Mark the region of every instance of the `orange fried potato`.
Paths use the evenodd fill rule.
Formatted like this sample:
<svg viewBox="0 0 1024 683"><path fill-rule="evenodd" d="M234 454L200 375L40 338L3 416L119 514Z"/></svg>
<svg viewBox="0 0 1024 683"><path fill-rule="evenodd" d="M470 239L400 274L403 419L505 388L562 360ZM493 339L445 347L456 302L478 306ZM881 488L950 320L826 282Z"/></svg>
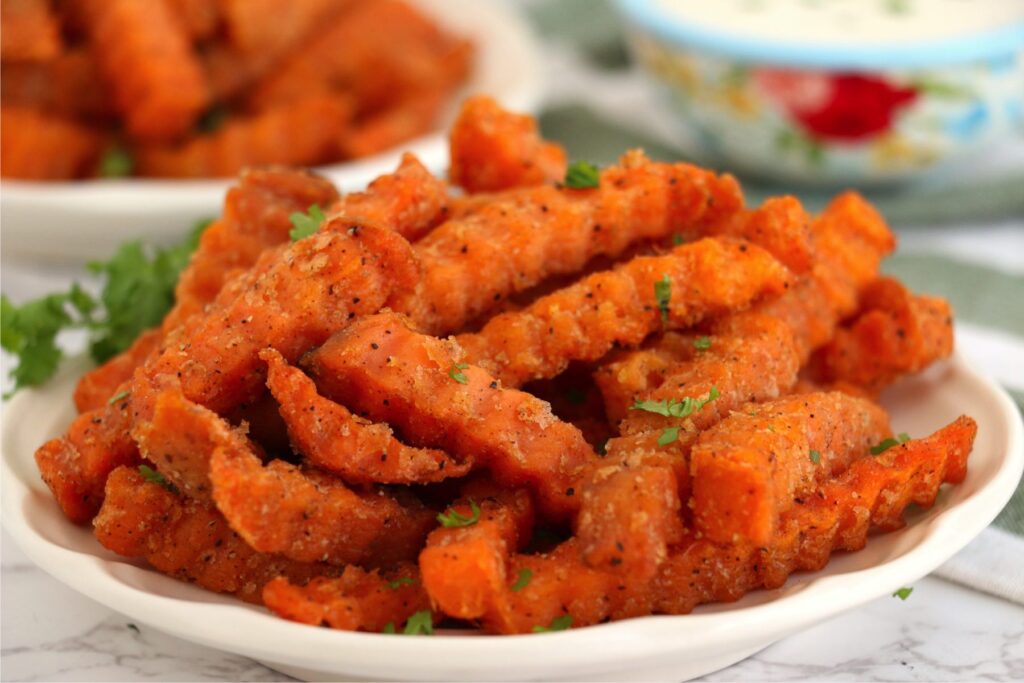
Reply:
<svg viewBox="0 0 1024 683"><path fill-rule="evenodd" d="M707 539L690 541L664 563L653 588L653 608L656 613L685 614L699 604L715 601L734 601L750 590L760 587L778 588L794 570L816 571L824 567L834 550L858 550L864 547L871 526L889 530L903 526L902 511L912 502L927 507L933 503L942 482L957 483L963 480L967 461L976 431L976 424L970 418L962 417L929 437L897 446L876 457L857 459L846 472L823 486L819 492L802 500L781 518L777 534L771 544L762 548L748 542L719 546Z"/></svg>
<svg viewBox="0 0 1024 683"><path fill-rule="evenodd" d="M68 180L82 177L90 174L98 162L104 142L101 134L86 126L71 120L48 114L31 108L3 105L0 109L3 124L0 128L0 177L27 180Z"/></svg>
<svg viewBox="0 0 1024 683"><path fill-rule="evenodd" d="M442 91L417 91L392 104L387 108L366 117L353 125L351 129L340 141L341 155L345 158L360 158L386 151L405 141L410 141L432 131L437 124L440 112L445 103L447 93Z"/></svg>
<svg viewBox="0 0 1024 683"><path fill-rule="evenodd" d="M237 439L233 443L217 445L210 458L209 469L214 501L231 526L251 546L261 552L276 553L300 562L324 562L337 565L356 564L371 566L385 566L414 559L435 521L435 514L412 496L397 492L393 496L381 490L354 491L348 488L337 478L317 470L305 470L280 460L273 460L265 467L255 452Z"/></svg>
<svg viewBox="0 0 1024 683"><path fill-rule="evenodd" d="M279 556L258 553L229 528L225 520L213 506L174 493L159 484L148 481L133 467L120 467L112 471L107 481L103 507L94 520L94 533L103 546L121 555L144 558L158 570L180 580L194 583L211 591L235 595L249 602L260 603L263 586L276 577L285 577L297 583L304 583L315 577L328 576L337 573L337 569L318 563L300 563Z"/></svg>
<svg viewBox="0 0 1024 683"><path fill-rule="evenodd" d="M471 193L497 191L560 182L565 176L567 165L565 150L557 144L544 141L539 134L536 121L531 117L506 111L491 97L479 95L465 100L450 133L450 162L449 177L452 183Z"/></svg>
<svg viewBox="0 0 1024 683"><path fill-rule="evenodd" d="M488 468L495 480L505 486L526 486L536 493L541 509L552 518L566 519L579 507L573 484L587 461L596 457L578 429L555 418L547 404L527 393L503 387L483 369L463 363L463 355L456 343L414 332L400 315L388 312L360 319L303 359L320 392L377 421L390 423L415 445L442 448L460 458L474 458L478 465Z"/></svg>
<svg viewBox="0 0 1024 683"><path fill-rule="evenodd" d="M347 97L331 94L313 94L267 110L255 116L230 118L220 129L207 135L192 138L180 145L152 145L141 147L137 154L138 174L145 176L179 178L231 176L249 166L275 163L298 166L313 166L335 159L338 143L348 128L351 116L351 103Z"/></svg>
<svg viewBox="0 0 1024 683"><path fill-rule="evenodd" d="M200 63L192 50L184 27L171 6L164 2L140 2L136 0L82 0L83 18L87 25L93 52L97 59L101 73L112 90L116 106L124 118L125 129L131 137L141 141L159 142L172 140L187 132L209 103L209 94Z"/></svg>
<svg viewBox="0 0 1024 683"><path fill-rule="evenodd" d="M415 249L425 274L415 290L400 292L388 305L410 316L420 329L435 334L449 334L499 306L510 295L528 290L551 277L578 273L595 256L616 258L637 242L664 237L701 220L716 220L741 208L742 200L737 183L731 176L722 176L685 164L665 164L648 161L639 151L625 155L620 165L602 170L599 188L588 190L557 189L548 185L505 193L467 215L444 223L417 244Z"/></svg>
<svg viewBox="0 0 1024 683"><path fill-rule="evenodd" d="M80 379L75 389L73 398L78 412L83 413L103 409L107 402L120 391L127 390L127 383L135 369L159 348L163 336L158 327L142 332L129 348L100 366L85 373Z"/></svg>
<svg viewBox="0 0 1024 683"><path fill-rule="evenodd" d="M224 3L219 0L167 0L179 19L185 27L187 33L193 42L200 42L212 38L220 26L222 8Z"/></svg>
<svg viewBox="0 0 1024 683"><path fill-rule="evenodd" d="M747 404L699 436L690 453L693 498L694 528L712 542L728 543L741 538L761 546L770 543L779 526L779 517L831 477L841 474L854 461L867 455L870 448L891 434L888 415L875 403L838 392L796 395L761 404Z"/></svg>
<svg viewBox="0 0 1024 683"><path fill-rule="evenodd" d="M686 328L709 316L721 315L746 306L759 297L781 293L790 283L790 273L765 251L743 241L712 238L678 247L666 256L639 257L611 271L593 274L566 288L538 300L523 310L495 316L480 332L457 337L471 361L486 368L508 386L519 386L527 381L558 375L573 360L595 361L616 346L635 346L663 326ZM667 299L658 300L657 289L667 279Z"/></svg>
<svg viewBox="0 0 1024 683"><path fill-rule="evenodd" d="M948 301L938 297L914 295L895 278L883 277L871 284L862 295L860 312L850 324L838 330L830 342L818 351L811 360L811 374L819 383L842 382L876 393L903 375L919 372L937 360L948 357L953 349L952 311Z"/></svg>
<svg viewBox="0 0 1024 683"><path fill-rule="evenodd" d="M350 564L338 578L316 578L304 586L296 586L283 576L268 583L263 590L263 601L272 612L286 619L307 624L354 631L381 632L388 624L397 629L416 611L430 610L430 603L421 583L415 565L406 564L386 573L364 570Z"/></svg>
<svg viewBox="0 0 1024 683"><path fill-rule="evenodd" d="M294 448L313 465L331 473L352 484L406 484L436 482L451 477L466 476L472 465L472 458L459 463L440 450L414 448L401 444L387 425L374 423L353 414L343 406L320 396L313 381L300 370L289 365L277 351L268 348L259 353L268 366L267 386L279 403L281 415L285 419Z"/></svg>
<svg viewBox="0 0 1024 683"><path fill-rule="evenodd" d="M346 6L352 4L352 0L219 0L218 5L223 18L228 42L236 49L243 53L262 53L273 58L282 55L300 41L314 35L324 20Z"/></svg>
<svg viewBox="0 0 1024 683"><path fill-rule="evenodd" d="M746 210L725 217L721 220L682 231L682 238L691 240L709 236L728 236L745 239L765 249L796 274L805 273L810 268L814 256L809 217L798 200L793 196L770 197L756 210Z"/></svg>
<svg viewBox="0 0 1024 683"><path fill-rule="evenodd" d="M43 61L55 58L61 50L60 25L52 12L51 2L47 0L5 0L0 6L0 57L5 61Z"/></svg>
<svg viewBox="0 0 1024 683"><path fill-rule="evenodd" d="M108 121L113 115L109 94L99 78L94 58L86 48L75 48L44 62L3 62L0 66L0 98L4 104L38 109L57 116L88 121Z"/></svg>

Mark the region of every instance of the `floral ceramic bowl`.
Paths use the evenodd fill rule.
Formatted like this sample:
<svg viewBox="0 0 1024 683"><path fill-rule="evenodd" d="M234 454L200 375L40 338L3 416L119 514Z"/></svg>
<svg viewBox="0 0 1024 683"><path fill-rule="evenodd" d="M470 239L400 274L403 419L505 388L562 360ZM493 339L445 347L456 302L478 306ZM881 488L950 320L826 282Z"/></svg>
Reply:
<svg viewBox="0 0 1024 683"><path fill-rule="evenodd" d="M617 0L637 59L672 105L699 157L755 174L819 184L880 184L947 168L1024 129L1024 2L1004 0L707 0Z"/></svg>

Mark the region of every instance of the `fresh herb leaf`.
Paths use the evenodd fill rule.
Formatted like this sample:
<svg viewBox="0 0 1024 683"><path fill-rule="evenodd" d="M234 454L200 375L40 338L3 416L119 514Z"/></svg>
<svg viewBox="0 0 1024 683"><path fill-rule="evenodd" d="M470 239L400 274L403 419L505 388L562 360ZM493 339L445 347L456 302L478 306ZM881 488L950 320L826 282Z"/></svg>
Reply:
<svg viewBox="0 0 1024 683"><path fill-rule="evenodd" d="M448 374L450 378L461 384L468 384L468 377L461 371L469 367L469 365L464 363L455 363L449 370Z"/></svg>
<svg viewBox="0 0 1024 683"><path fill-rule="evenodd" d="M415 612L407 620L403 633L406 635L433 635L434 631L433 628L432 613L429 609Z"/></svg>
<svg viewBox="0 0 1024 683"><path fill-rule="evenodd" d="M468 501L471 511L471 516L464 516L452 508L448 513L438 513L437 518L438 522L445 528L458 528L471 526L477 522L480 518L481 510L474 500L470 499Z"/></svg>
<svg viewBox="0 0 1024 683"><path fill-rule="evenodd" d="M178 489L161 474L145 464L140 464L138 470L145 480L160 485L172 493L178 494Z"/></svg>
<svg viewBox="0 0 1024 683"><path fill-rule="evenodd" d="M674 442L678 439L679 427L670 427L665 429L659 437L657 441L658 446L665 446Z"/></svg>
<svg viewBox="0 0 1024 683"><path fill-rule="evenodd" d="M717 387L712 386L707 399L696 399L688 397L681 400L671 399L658 401L648 400L637 400L629 410L640 410L657 414L668 417L684 418L701 409L709 403L719 398L720 394Z"/></svg>
<svg viewBox="0 0 1024 683"><path fill-rule="evenodd" d="M819 464L821 459L821 455L819 451L811 449L809 455L810 461L815 464Z"/></svg>
<svg viewBox="0 0 1024 683"><path fill-rule="evenodd" d="M129 151L125 147L118 145L114 145L106 149L99 161L98 174L103 177L112 178L117 178L130 176L134 169L134 160Z"/></svg>
<svg viewBox="0 0 1024 683"><path fill-rule="evenodd" d="M893 597L897 597L903 601L907 600L913 591L913 587L903 587L895 591L892 595Z"/></svg>
<svg viewBox="0 0 1024 683"><path fill-rule="evenodd" d="M702 336L693 341L693 345L695 349L702 350L706 350L710 348L712 344L710 336Z"/></svg>
<svg viewBox="0 0 1024 683"><path fill-rule="evenodd" d="M314 234L319 228L325 217L318 204L311 205L306 213L298 212L293 212L289 217L294 228L288 233L292 241L296 241Z"/></svg>
<svg viewBox="0 0 1024 683"><path fill-rule="evenodd" d="M109 399L107 403L109 405L113 405L122 400L128 397L130 393L127 389L116 394Z"/></svg>
<svg viewBox="0 0 1024 683"><path fill-rule="evenodd" d="M567 187L574 189L585 189L598 187L600 178L600 170L597 166L585 161L578 161L569 165L566 174L564 184Z"/></svg>
<svg viewBox="0 0 1024 683"><path fill-rule="evenodd" d="M667 273L662 279L654 283L654 292L656 301L660 312L663 325L668 323L670 307L669 307L671 296L671 282Z"/></svg>
<svg viewBox="0 0 1024 683"><path fill-rule="evenodd" d="M516 582L511 587L512 592L519 592L528 585L533 575L533 571L527 568L522 568L519 573Z"/></svg>
<svg viewBox="0 0 1024 683"><path fill-rule="evenodd" d="M394 622L387 622L381 630L381 633L386 634L396 634L396 628Z"/></svg>
<svg viewBox="0 0 1024 683"><path fill-rule="evenodd" d="M388 585L391 590L396 590L402 586L407 585L413 585L417 582L413 578L409 577L401 577L397 579L389 582Z"/></svg>
<svg viewBox="0 0 1024 683"><path fill-rule="evenodd" d="M0 296L0 347L18 357L18 363L10 372L10 378L15 382L11 393L23 387L41 384L55 372L62 354L56 343L57 334L63 329L81 321L73 320L68 294L52 294L16 307L6 296Z"/></svg>
<svg viewBox="0 0 1024 683"><path fill-rule="evenodd" d="M197 128L201 133L208 134L213 133L220 129L226 121L229 113L227 108L221 104L217 104L206 111L200 118L197 123Z"/></svg>
<svg viewBox="0 0 1024 683"><path fill-rule="evenodd" d="M677 232L672 235L672 243L675 247L683 244L684 240L683 236Z"/></svg>
<svg viewBox="0 0 1024 683"><path fill-rule="evenodd" d="M899 433L896 438L889 438L885 439L875 446L871 447L870 452L873 455L878 455L893 447L898 446L910 440L909 434L903 433Z"/></svg>
<svg viewBox="0 0 1024 683"><path fill-rule="evenodd" d="M559 631L565 630L570 628L572 624L572 617L570 614L566 614L554 619L549 626L534 626L532 630L535 633Z"/></svg>

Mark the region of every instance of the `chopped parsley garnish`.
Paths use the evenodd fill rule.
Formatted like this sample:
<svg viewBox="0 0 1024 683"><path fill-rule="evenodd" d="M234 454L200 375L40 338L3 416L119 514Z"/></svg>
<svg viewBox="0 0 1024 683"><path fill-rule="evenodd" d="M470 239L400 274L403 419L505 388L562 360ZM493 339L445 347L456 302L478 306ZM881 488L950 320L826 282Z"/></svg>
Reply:
<svg viewBox="0 0 1024 683"><path fill-rule="evenodd" d="M549 626L534 626L532 630L535 633L559 631L565 630L570 628L572 624L572 617L570 614L566 614L554 619Z"/></svg>
<svg viewBox="0 0 1024 683"><path fill-rule="evenodd" d="M710 348L712 344L710 336L702 336L693 341L693 345L695 349L702 350L706 350Z"/></svg>
<svg viewBox="0 0 1024 683"><path fill-rule="evenodd" d="M656 302L660 312L663 325L668 324L669 314L669 305L671 297L671 282L667 273L662 279L654 283L654 291Z"/></svg>
<svg viewBox="0 0 1024 683"><path fill-rule="evenodd" d="M456 363L450 368L448 373L450 378L461 384L468 384L468 377L460 370L468 369L469 365L465 363Z"/></svg>
<svg viewBox="0 0 1024 683"><path fill-rule="evenodd" d="M903 601L907 600L913 591L913 587L903 587L895 591L892 595L893 597L897 597Z"/></svg>
<svg viewBox="0 0 1024 683"><path fill-rule="evenodd" d="M433 628L432 613L429 609L415 612L407 620L403 633L405 635L433 635L434 631Z"/></svg>
<svg viewBox="0 0 1024 683"><path fill-rule="evenodd" d="M298 212L293 212L289 217L294 228L288 233L292 241L296 241L314 234L325 219L324 215L318 204L311 205L306 213Z"/></svg>
<svg viewBox="0 0 1024 683"><path fill-rule="evenodd" d="M409 577L402 577L389 582L388 585L391 590L395 590L405 585L413 585L417 582L413 578Z"/></svg>
<svg viewBox="0 0 1024 683"><path fill-rule="evenodd" d="M665 429L659 437L657 441L658 446L665 446L674 442L678 439L679 427L670 427Z"/></svg>
<svg viewBox="0 0 1024 683"><path fill-rule="evenodd" d="M520 570L516 582L511 587L512 592L519 592L528 585L533 575L532 570L525 568Z"/></svg>
<svg viewBox="0 0 1024 683"><path fill-rule="evenodd" d="M701 410L704 406L718 398L720 394L717 387L712 386L707 399L696 399L688 397L681 400L669 399L660 401L644 400L637 400L630 410L640 410L657 414L667 417L685 418L697 411Z"/></svg>
<svg viewBox="0 0 1024 683"><path fill-rule="evenodd" d="M119 145L113 145L104 152L99 162L98 174L103 177L112 178L118 178L130 176L134 169L134 160L129 151L125 148Z"/></svg>
<svg viewBox="0 0 1024 683"><path fill-rule="evenodd" d="M574 189L586 189L599 187L600 170L597 166L585 161L577 161L568 166L564 183L566 187Z"/></svg>
<svg viewBox="0 0 1024 683"><path fill-rule="evenodd" d="M451 508L448 513L438 513L437 518L438 522L445 528L459 528L471 526L477 522L480 518L481 510L474 500L470 499L468 501L471 511L471 516L466 516Z"/></svg>
<svg viewBox="0 0 1024 683"><path fill-rule="evenodd" d="M142 331L159 324L174 302L174 291L180 272L187 264L209 220L197 224L187 239L179 245L164 249L144 250L140 242L124 243L110 261L89 263L89 269L104 280L98 300L76 283L67 292L51 294L16 306L6 296L0 296L0 346L17 357L17 364L10 372L15 391L23 387L40 385L54 374L63 354L57 343L57 336L63 330L87 328L90 336L90 354L97 363L102 363L130 346Z"/></svg>
<svg viewBox="0 0 1024 683"><path fill-rule="evenodd" d="M178 489L161 474L145 464L140 464L138 470L145 480L160 485L172 493L178 494Z"/></svg>
<svg viewBox="0 0 1024 683"><path fill-rule="evenodd" d="M130 395L129 391L125 390L116 394L109 399L107 403L108 405L112 405L126 398Z"/></svg>
<svg viewBox="0 0 1024 683"><path fill-rule="evenodd" d="M387 622L381 630L381 633L386 634L396 634L396 628L394 622Z"/></svg>
<svg viewBox="0 0 1024 683"><path fill-rule="evenodd" d="M820 463L821 455L819 451L811 449L809 455L810 461L815 464Z"/></svg>
<svg viewBox="0 0 1024 683"><path fill-rule="evenodd" d="M904 433L899 433L896 438L887 438L875 446L871 447L870 452L873 455L878 455L893 447L898 446L910 440L909 434Z"/></svg>
<svg viewBox="0 0 1024 683"><path fill-rule="evenodd" d="M683 244L684 240L683 236L678 233L674 233L672 237L672 243L675 247Z"/></svg>

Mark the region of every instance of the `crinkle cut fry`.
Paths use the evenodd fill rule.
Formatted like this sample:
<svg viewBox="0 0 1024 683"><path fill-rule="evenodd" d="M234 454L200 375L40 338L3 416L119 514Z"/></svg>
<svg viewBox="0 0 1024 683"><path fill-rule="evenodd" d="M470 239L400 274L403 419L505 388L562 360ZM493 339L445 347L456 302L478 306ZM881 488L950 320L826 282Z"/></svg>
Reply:
<svg viewBox="0 0 1024 683"><path fill-rule="evenodd" d="M325 562L336 565L357 564L369 566L388 566L397 562L414 560L434 522L435 514L412 496L373 490L359 492L349 489L337 478L317 470L302 469L280 460L274 460L265 466L254 452L236 439L233 443L217 445L210 457L209 469L214 501L231 526L257 551L279 554L300 562Z"/></svg>
<svg viewBox="0 0 1024 683"><path fill-rule="evenodd" d="M952 311L948 301L938 297L915 295L894 278L882 277L871 284L863 294L860 312L854 320L838 330L833 338L811 358L811 377L822 383L841 382L864 388L870 393L877 393L902 375L919 372L937 360L949 356L953 349Z"/></svg>
<svg viewBox="0 0 1024 683"><path fill-rule="evenodd" d="M82 377L75 392L75 403L80 413L99 408L130 379L133 371L158 347L166 334L203 309L219 293L228 277L253 265L265 249L287 242L292 225L290 215L297 211L306 211L312 203L324 207L337 198L337 192L331 182L305 171L272 167L246 170L227 192L222 216L203 231L198 247L180 276L175 291L175 304L165 317L160 327L143 333L130 348Z"/></svg>
<svg viewBox="0 0 1024 683"><path fill-rule="evenodd" d="M491 192L558 182L564 178L567 166L565 150L557 144L543 140L540 136L535 118L506 111L490 96L478 95L465 100L450 133L450 164L449 175L452 183L470 193Z"/></svg>
<svg viewBox="0 0 1024 683"><path fill-rule="evenodd" d="M466 519L474 518L473 504L479 512L478 520L468 526L453 528L438 527L428 536L426 545L419 555L419 566L424 586L435 608L447 615L459 619L476 620L503 609L503 605L496 599L515 578L506 574L507 559L526 544L533 526L534 507L529 493L523 489L499 491L489 496L466 496L449 507L447 514L456 513Z"/></svg>
<svg viewBox="0 0 1024 683"><path fill-rule="evenodd" d="M728 543L743 538L757 545L769 545L779 527L779 517L829 478L842 473L854 461L867 455L869 449L891 434L888 416L883 409L870 401L838 392L793 395L761 404L748 404L700 435L690 451L690 459L694 529L713 542Z"/></svg>
<svg viewBox="0 0 1024 683"><path fill-rule="evenodd" d="M596 273L550 295L543 297L521 311L500 314L488 322L479 333L460 335L457 339L473 362L486 368L507 385L519 386L528 381L558 375L573 360L596 361L615 346L634 346L664 326L686 328L709 316L721 315L745 307L759 297L782 293L792 280L789 271L763 250L743 241L721 238L712 238L681 246L664 256L639 257L613 270ZM665 278L669 283L668 301L659 300L656 289Z"/></svg>
<svg viewBox="0 0 1024 683"><path fill-rule="evenodd" d="M304 584L312 578L337 574L337 569L324 564L295 562L279 556L260 553L254 550L230 529L225 519L212 505L174 494L159 484L147 481L134 467L118 467L108 477L103 506L94 520L95 535L103 546L121 555L144 558L158 570L180 580L191 582L212 591L235 595L246 601L260 603L263 585L276 577L286 577L293 582Z"/></svg>
<svg viewBox="0 0 1024 683"><path fill-rule="evenodd" d="M5 61L46 61L57 57L61 49L60 27L51 10L51 3L47 0L5 0L0 7L0 57Z"/></svg>
<svg viewBox="0 0 1024 683"><path fill-rule="evenodd" d="M748 543L719 546L708 540L695 540L681 547L664 563L653 588L653 608L656 613L683 614L706 602L738 600L745 593L758 587L777 588L795 571L817 571L825 565L834 550L854 551L864 547L871 527L890 530L903 526L903 511L911 502L927 507L933 504L942 483L958 483L963 480L977 426L971 418L961 417L931 436L894 447L877 457L859 459L845 472L785 514L780 521L779 532L770 546L760 549Z"/></svg>
<svg viewBox="0 0 1024 683"><path fill-rule="evenodd" d="M316 578L304 586L297 586L284 577L275 578L263 588L263 600L266 606L278 616L301 623L353 631L380 632L389 624L398 629L413 613L430 609L430 602L420 580L416 565L403 564L385 573L364 570L354 565L347 566L340 577Z"/></svg>
<svg viewBox="0 0 1024 683"><path fill-rule="evenodd" d="M577 273L596 256L618 257L636 242L662 238L697 222L718 220L742 207L742 196L735 178L720 175L686 164L653 163L637 151L624 156L619 165L603 169L599 188L587 190L559 189L549 186L520 189L498 195L493 202L476 206L469 214L444 222L414 247L425 274L415 290L397 293L388 306L410 316L421 330L434 334L450 334L495 308L510 295L530 289L552 276Z"/></svg>
<svg viewBox="0 0 1024 683"><path fill-rule="evenodd" d="M91 173L99 158L103 141L102 135L89 127L69 118L60 117L29 107L3 104L0 108L3 125L0 129L0 177L29 180L68 180L82 177Z"/></svg>
<svg viewBox="0 0 1024 683"><path fill-rule="evenodd" d="M352 103L346 94L313 93L247 117L234 117L214 132L192 138L181 144L156 144L139 147L136 156L138 173L144 176L179 178L225 177L235 175L247 167L275 163L297 166L312 166L328 162L336 157L339 142L349 128L352 112Z"/></svg>
<svg viewBox="0 0 1024 683"><path fill-rule="evenodd" d="M344 406L318 395L314 382L300 370L289 365L277 351L269 348L260 352L260 358L268 364L268 387L280 405L279 410L287 425L294 448L312 465L336 475L349 484L410 484L436 482L447 478L465 476L472 467L472 459L459 463L441 450L414 448L401 444L386 424L376 424L354 415Z"/></svg>
<svg viewBox="0 0 1024 683"><path fill-rule="evenodd" d="M558 519L566 519L579 507L573 486L586 463L596 457L578 429L555 418L548 404L524 392L504 388L483 369L463 363L462 352L455 343L412 331L403 317L390 311L360 319L305 357L303 364L311 373L321 394L340 401L373 420L394 425L408 442L420 446L439 447L458 457L474 457L477 466L488 468L496 481L505 486L525 486L533 490L544 513Z"/></svg>
<svg viewBox="0 0 1024 683"><path fill-rule="evenodd" d="M111 87L117 107L125 117L125 125L130 137L146 141L168 141L182 135L192 126L209 102L209 95L201 65L193 51L183 25L166 2L139 2L135 0L82 0L79 4L102 75Z"/></svg>

